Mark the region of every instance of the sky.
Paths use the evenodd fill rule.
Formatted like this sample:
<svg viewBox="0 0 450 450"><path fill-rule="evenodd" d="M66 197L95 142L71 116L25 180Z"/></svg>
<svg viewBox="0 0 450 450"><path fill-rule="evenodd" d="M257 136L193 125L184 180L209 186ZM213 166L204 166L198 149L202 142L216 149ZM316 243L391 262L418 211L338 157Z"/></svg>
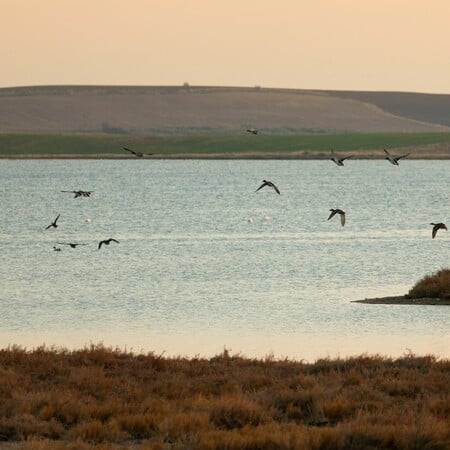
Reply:
<svg viewBox="0 0 450 450"><path fill-rule="evenodd" d="M450 0L442 0L145 0L0 0L0 52L1 58L0 87L33 85L90 84L113 85L177 85L250 86L308 89L408 91L438 93L450 93Z"/></svg>

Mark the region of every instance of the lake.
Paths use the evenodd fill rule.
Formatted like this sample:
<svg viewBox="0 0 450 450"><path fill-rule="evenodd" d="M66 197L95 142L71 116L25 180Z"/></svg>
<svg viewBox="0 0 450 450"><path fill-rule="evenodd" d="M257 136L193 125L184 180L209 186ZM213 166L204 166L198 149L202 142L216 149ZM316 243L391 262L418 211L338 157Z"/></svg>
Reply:
<svg viewBox="0 0 450 450"><path fill-rule="evenodd" d="M429 222L450 222L449 211L450 161L401 160L399 168L384 161L349 160L340 168L330 161L244 160L135 160L1 160L0 347L16 343L30 348L43 344L73 348L100 342L137 351L153 351L167 355L210 356L227 349L251 357L275 356L311 360L321 357L374 353L395 356L410 352L450 357L449 306L406 306L354 304L352 299L405 294L420 277L450 265L450 234L441 229L433 241ZM342 227L338 216L327 222L330 207L346 210L346 225ZM264 178L277 184L282 195L267 187L255 192ZM60 190L93 190L89 199ZM112 237L120 241L98 249L98 241ZM44 230L59 213L58 227ZM58 242L87 244L74 249Z"/></svg>

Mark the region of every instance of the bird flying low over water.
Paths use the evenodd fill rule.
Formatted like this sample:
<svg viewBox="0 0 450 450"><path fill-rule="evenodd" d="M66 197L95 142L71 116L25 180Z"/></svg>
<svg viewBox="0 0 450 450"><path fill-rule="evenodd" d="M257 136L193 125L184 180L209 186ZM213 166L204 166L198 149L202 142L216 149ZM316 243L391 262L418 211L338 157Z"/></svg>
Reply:
<svg viewBox="0 0 450 450"><path fill-rule="evenodd" d="M279 195L280 193L280 192L276 185L270 181L266 180L263 180L263 183L261 185L255 192L257 192L261 189L266 186L272 187Z"/></svg>
<svg viewBox="0 0 450 450"><path fill-rule="evenodd" d="M72 248L75 248L80 245L86 245L88 244L80 243L66 243L58 242L58 244L63 245L68 245Z"/></svg>
<svg viewBox="0 0 450 450"><path fill-rule="evenodd" d="M383 149L387 156L384 158L387 159L391 164L399 166L398 162L400 159L405 158L410 155L408 154L410 153L403 155L399 156L395 156L391 154L385 149Z"/></svg>
<svg viewBox="0 0 450 450"><path fill-rule="evenodd" d="M439 229L443 229L447 230L447 228L445 224L443 223L431 223L429 224L433 226L432 233L432 238L434 239Z"/></svg>
<svg viewBox="0 0 450 450"><path fill-rule="evenodd" d="M53 250L55 251L59 251L57 252L61 251L61 248L59 248L55 246L53 246Z"/></svg>
<svg viewBox="0 0 450 450"><path fill-rule="evenodd" d="M57 228L57 222L60 216L60 214L59 214L52 223L45 228L45 230L46 230L52 227L55 228Z"/></svg>
<svg viewBox="0 0 450 450"><path fill-rule="evenodd" d="M330 209L331 212L327 220L329 220L337 214L341 215L340 216L341 221L341 225L344 226L345 224L345 213L343 210L339 209Z"/></svg>
<svg viewBox="0 0 450 450"><path fill-rule="evenodd" d="M251 134L256 135L258 134L258 130L253 128L248 128L250 129L246 129L246 132Z"/></svg>
<svg viewBox="0 0 450 450"><path fill-rule="evenodd" d="M150 156L154 154L152 153L143 153L138 151L134 151L125 147L123 147L123 149L133 154L137 157L141 158L145 156L143 155L148 155Z"/></svg>
<svg viewBox="0 0 450 450"><path fill-rule="evenodd" d="M337 157L335 154L333 148L331 151L332 158L331 156L331 161L333 161L336 165L340 166L344 166L343 161L352 157L353 156L348 156L341 158Z"/></svg>
<svg viewBox="0 0 450 450"><path fill-rule="evenodd" d="M99 250L103 244L108 245L112 242L120 243L119 242L119 241L115 239L111 238L108 239L104 240L103 240L99 242L98 249Z"/></svg>
<svg viewBox="0 0 450 450"><path fill-rule="evenodd" d="M80 190L76 191L66 191L64 190L60 192L72 193L74 194L74 198L81 197L90 197L93 191L84 191Z"/></svg>

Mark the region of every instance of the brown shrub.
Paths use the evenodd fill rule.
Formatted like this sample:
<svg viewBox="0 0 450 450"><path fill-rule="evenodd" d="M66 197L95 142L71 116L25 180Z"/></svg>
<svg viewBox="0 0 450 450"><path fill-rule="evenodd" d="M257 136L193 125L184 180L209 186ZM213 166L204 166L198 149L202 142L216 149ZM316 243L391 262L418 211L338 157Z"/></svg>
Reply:
<svg viewBox="0 0 450 450"><path fill-rule="evenodd" d="M427 275L417 282L408 293L408 297L415 298L421 298L425 297L446 299L450 299L450 269L442 269L430 275Z"/></svg>
<svg viewBox="0 0 450 450"><path fill-rule="evenodd" d="M152 354L136 356L130 353L95 346L78 351L71 351L40 348L29 353L18 347L0 350L0 387L0 438L9 450L25 448L59 450L63 448L80 450L132 448L184 450L198 448L247 449L372 449L379 448L404 450L449 448L450 431L447 425L450 419L450 361L428 356L418 357L412 354L396 359L365 355L346 359L325 359L313 364L269 358L262 360L248 359L226 353L212 359L163 358Z"/></svg>
<svg viewBox="0 0 450 450"><path fill-rule="evenodd" d="M126 432L122 431L116 419L114 419L107 422L102 422L97 420L80 423L73 427L70 434L73 439L91 442L102 442L106 441L113 442L121 441L129 437Z"/></svg>
<svg viewBox="0 0 450 450"><path fill-rule="evenodd" d="M219 428L230 429L237 428L241 428L247 425L255 426L264 422L264 410L259 404L249 399L238 397L227 396L214 401L210 409L210 419L213 424Z"/></svg>

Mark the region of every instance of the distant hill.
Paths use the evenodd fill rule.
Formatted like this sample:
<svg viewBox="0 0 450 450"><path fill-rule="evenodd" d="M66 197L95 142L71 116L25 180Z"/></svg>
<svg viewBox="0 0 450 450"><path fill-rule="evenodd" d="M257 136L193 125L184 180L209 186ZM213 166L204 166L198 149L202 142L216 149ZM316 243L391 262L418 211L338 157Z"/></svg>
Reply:
<svg viewBox="0 0 450 450"><path fill-rule="evenodd" d="M450 132L450 95L438 95L407 93L298 90L258 88L184 86L39 86L8 88L0 88L0 133L96 133L146 135L227 134L244 133L246 128L255 127L265 134L304 134L396 132Z"/></svg>

